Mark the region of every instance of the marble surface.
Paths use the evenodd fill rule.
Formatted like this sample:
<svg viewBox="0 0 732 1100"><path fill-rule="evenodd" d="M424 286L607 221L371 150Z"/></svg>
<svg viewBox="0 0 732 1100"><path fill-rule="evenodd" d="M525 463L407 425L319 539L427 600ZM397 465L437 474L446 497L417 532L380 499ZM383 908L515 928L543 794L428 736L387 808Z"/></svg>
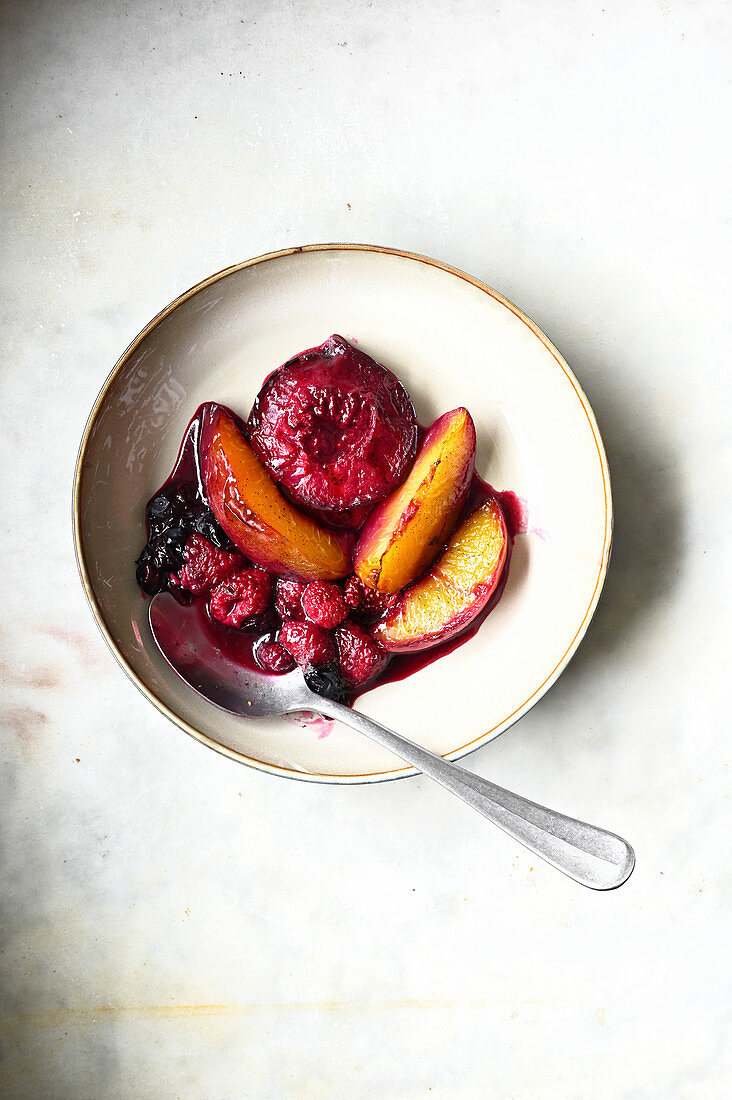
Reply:
<svg viewBox="0 0 732 1100"><path fill-rule="evenodd" d="M163 4L30 1L3 5L3 433L2 798L1 1094L13 1097L497 1098L720 1097L731 1089L728 671L729 658L729 281L730 277L729 8L720 2L600 4L256 0ZM277 248L329 239L387 244L435 256L480 277L525 309L561 349L592 401L608 451L617 509L614 557L597 616L574 662L540 704L506 735L469 758L470 768L546 804L615 829L635 844L638 867L625 887L605 895L584 890L533 858L424 778L349 789L295 783L240 767L184 736L151 707L120 672L91 619L73 559L69 505L76 450L92 401L121 351L151 317L187 286L233 262Z"/></svg>

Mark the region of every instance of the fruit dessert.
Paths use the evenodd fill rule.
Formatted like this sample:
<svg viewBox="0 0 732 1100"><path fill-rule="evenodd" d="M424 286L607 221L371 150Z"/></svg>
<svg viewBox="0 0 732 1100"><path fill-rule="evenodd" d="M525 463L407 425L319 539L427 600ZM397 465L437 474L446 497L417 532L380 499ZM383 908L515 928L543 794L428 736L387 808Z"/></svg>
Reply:
<svg viewBox="0 0 732 1100"><path fill-rule="evenodd" d="M301 353L268 376L245 423L234 411L214 401L200 406L186 430L175 469L146 507L147 542L137 563L137 581L145 595L168 590L202 622L212 647L245 665L278 675L300 665L312 690L349 702L367 687L404 677L470 638L500 596L505 583L518 513L514 493L497 493L475 474L476 429L469 412L461 407L441 415L427 431L419 427L409 394L393 373L335 334L321 346Z"/></svg>

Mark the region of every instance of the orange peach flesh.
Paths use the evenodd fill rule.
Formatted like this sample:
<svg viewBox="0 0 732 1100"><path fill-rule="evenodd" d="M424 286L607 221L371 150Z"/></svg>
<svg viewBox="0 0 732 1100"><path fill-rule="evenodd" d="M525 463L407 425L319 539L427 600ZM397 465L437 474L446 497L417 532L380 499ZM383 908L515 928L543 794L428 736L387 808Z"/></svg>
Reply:
<svg viewBox="0 0 732 1100"><path fill-rule="evenodd" d="M451 532L466 498L473 472L476 441L474 424L468 410L460 408L442 416L428 432L409 475L401 487L374 509L359 540L354 560L354 570L365 585L387 594L394 594L405 588L432 563Z"/></svg>
<svg viewBox="0 0 732 1100"><path fill-rule="evenodd" d="M201 463L207 498L214 515L225 532L251 561L275 572L305 580L334 580L350 573L349 559L338 537L300 513L283 497L232 418L222 410L217 410L209 423L204 424L201 443Z"/></svg>
<svg viewBox="0 0 732 1100"><path fill-rule="evenodd" d="M439 560L424 578L405 592L385 619L374 628L374 635L388 651L397 652L427 648L441 642L463 630L484 608L502 572L507 550L507 535L504 517L496 500L489 500L468 517L453 536Z"/></svg>

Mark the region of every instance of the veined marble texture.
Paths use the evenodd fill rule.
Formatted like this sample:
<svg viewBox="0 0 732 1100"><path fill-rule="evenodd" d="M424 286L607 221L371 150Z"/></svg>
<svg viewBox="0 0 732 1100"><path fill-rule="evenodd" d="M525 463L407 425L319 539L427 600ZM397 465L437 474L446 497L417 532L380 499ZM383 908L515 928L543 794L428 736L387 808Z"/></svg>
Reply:
<svg viewBox="0 0 732 1100"><path fill-rule="evenodd" d="M15 1098L413 1098L717 1098L731 1091L729 723L726 702L729 656L730 290L729 7L715 0L615 5L337 0L183 0L176 4L32 0L2 6L2 459L4 475L2 546L2 953L0 957L0 1094ZM622 833L636 847L637 869L624 887L603 895L577 887L423 778L345 788L297 783L242 767L183 736L125 678L95 627L74 563L69 507L76 452L93 400L118 357L147 321L184 289L232 263L278 248L321 241L365 241L434 256L488 282L532 317L563 353L591 400L608 452L615 502L614 555L597 615L573 662L544 699L511 730L464 761L470 769L545 804Z"/></svg>

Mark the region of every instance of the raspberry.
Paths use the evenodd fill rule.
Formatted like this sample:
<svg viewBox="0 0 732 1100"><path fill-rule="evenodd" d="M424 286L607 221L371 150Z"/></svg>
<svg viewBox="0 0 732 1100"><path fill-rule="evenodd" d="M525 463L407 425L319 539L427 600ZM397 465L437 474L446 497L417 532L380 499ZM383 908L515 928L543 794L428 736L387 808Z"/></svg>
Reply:
<svg viewBox="0 0 732 1100"><path fill-rule="evenodd" d="M300 621L306 619L302 604L302 596L308 584L299 581L279 578L276 585L275 598L275 607L278 614L283 621L291 620Z"/></svg>
<svg viewBox="0 0 732 1100"><path fill-rule="evenodd" d="M194 533L213 546L235 553L236 549L215 521L213 514L195 486L184 480L164 486L148 503L146 509L146 527L148 540L137 562L136 579L143 591L151 595L167 589L175 593L177 598L209 591L210 587L224 578L224 574L218 574L207 586L204 571L203 580L194 573L191 578L194 589L182 584L176 574L185 564L185 547ZM243 568L243 560L238 559L236 568Z"/></svg>
<svg viewBox="0 0 732 1100"><path fill-rule="evenodd" d="M347 579L345 586L344 598L347 604L359 617L369 621L373 621L381 616L398 598L398 594L381 593L364 585L358 576L354 574Z"/></svg>
<svg viewBox="0 0 732 1100"><path fill-rule="evenodd" d="M210 609L213 617L224 624L239 628L247 622L264 612L267 608L271 597L272 585L271 577L265 571L258 569L248 569L235 574L220 584L212 591L210 599Z"/></svg>
<svg viewBox="0 0 732 1100"><path fill-rule="evenodd" d="M345 583L344 596L346 603L353 609L358 609L361 604L361 591L362 585L357 575L354 574L349 576Z"/></svg>
<svg viewBox="0 0 732 1100"><path fill-rule="evenodd" d="M339 654L339 662L342 676L349 686L356 687L372 679L384 669L389 658L385 650L369 635L353 622L347 621L336 629L336 636Z"/></svg>
<svg viewBox="0 0 732 1100"><path fill-rule="evenodd" d="M284 673L292 670L295 666L295 662L290 654L280 642L264 639L254 647L254 655L257 662L264 671L275 673Z"/></svg>
<svg viewBox="0 0 732 1100"><path fill-rule="evenodd" d="M280 643L295 659L298 665L304 669L313 666L320 666L337 663L337 650L333 635L322 627L310 622L298 622L290 620L283 623L279 636Z"/></svg>
<svg viewBox="0 0 732 1100"><path fill-rule="evenodd" d="M349 610L340 587L334 583L323 581L314 581L307 585L302 596L302 606L308 618L315 623L327 629L331 629L339 625L347 616Z"/></svg>
<svg viewBox="0 0 732 1100"><path fill-rule="evenodd" d="M183 564L177 573L171 579L183 588L195 595L207 594L215 587L241 569L244 563L240 556L218 548L198 533L193 533L186 541L183 556Z"/></svg>

